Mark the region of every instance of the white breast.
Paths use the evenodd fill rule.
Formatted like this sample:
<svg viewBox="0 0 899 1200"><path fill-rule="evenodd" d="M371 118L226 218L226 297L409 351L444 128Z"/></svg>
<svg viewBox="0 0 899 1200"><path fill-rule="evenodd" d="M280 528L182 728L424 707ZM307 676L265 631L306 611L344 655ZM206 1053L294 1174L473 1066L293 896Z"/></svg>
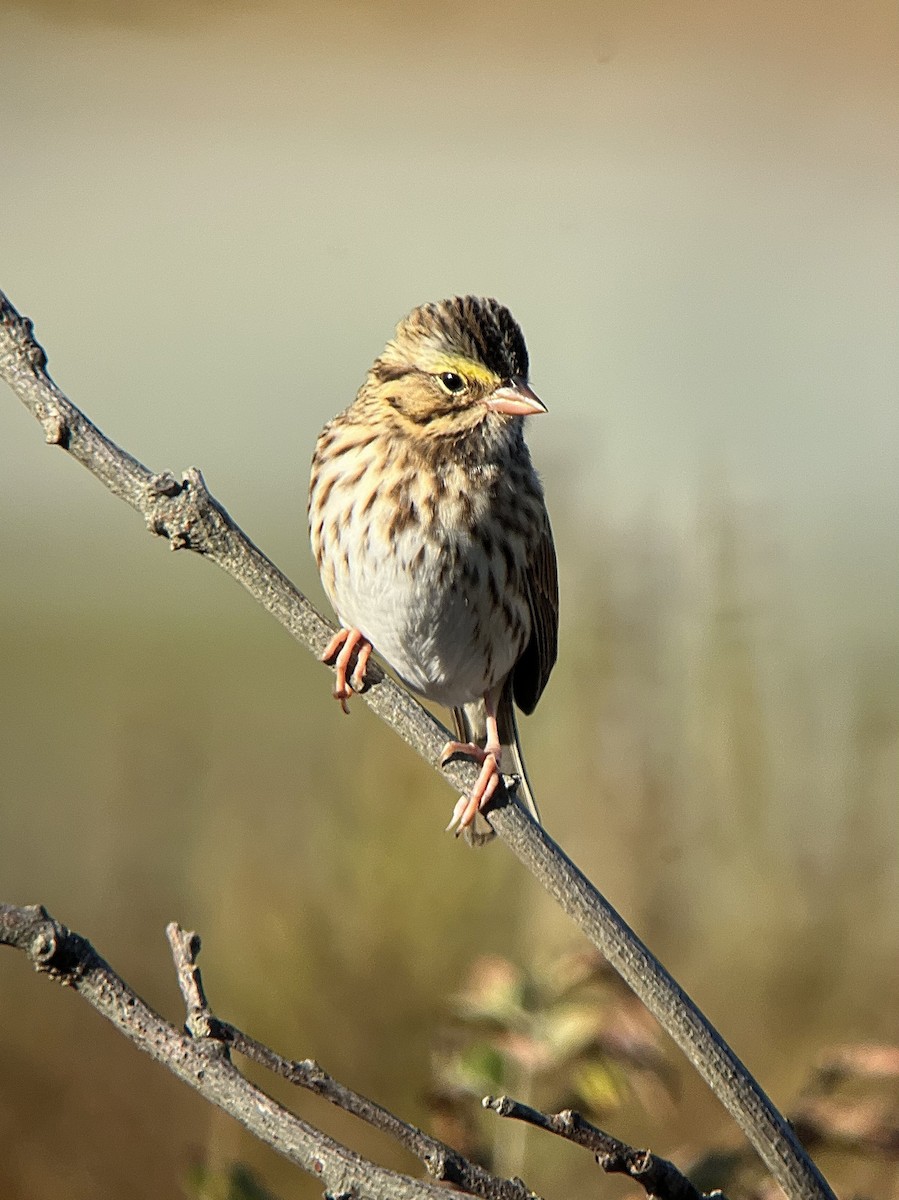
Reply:
<svg viewBox="0 0 899 1200"><path fill-rule="evenodd" d="M463 505L459 492L466 483L461 471L443 473L439 507L432 503L438 480L419 471L406 482L398 514L397 495L369 498L377 491L369 446L334 458L313 483L311 513L316 510L316 493L327 498L310 530L324 585L344 627L359 628L402 679L424 697L452 708L478 699L511 671L530 635L530 616L524 586L525 547L520 536L513 536L511 556L495 555L489 560L473 531L486 516L490 489L480 488L473 500L470 487Z"/></svg>

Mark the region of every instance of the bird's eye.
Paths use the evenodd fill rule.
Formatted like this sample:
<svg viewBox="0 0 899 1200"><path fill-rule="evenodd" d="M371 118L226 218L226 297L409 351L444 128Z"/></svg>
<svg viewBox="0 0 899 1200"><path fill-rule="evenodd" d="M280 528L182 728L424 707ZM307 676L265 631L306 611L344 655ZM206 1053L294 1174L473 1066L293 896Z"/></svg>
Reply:
<svg viewBox="0 0 899 1200"><path fill-rule="evenodd" d="M446 390L452 394L459 394L465 387L465 380L457 373L448 371L440 374L439 377L441 383Z"/></svg>

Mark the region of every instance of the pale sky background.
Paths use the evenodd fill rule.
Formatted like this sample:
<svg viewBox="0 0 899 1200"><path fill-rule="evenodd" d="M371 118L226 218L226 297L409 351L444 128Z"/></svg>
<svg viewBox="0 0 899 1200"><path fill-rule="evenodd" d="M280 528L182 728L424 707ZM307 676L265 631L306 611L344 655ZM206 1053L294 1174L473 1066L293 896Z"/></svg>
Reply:
<svg viewBox="0 0 899 1200"><path fill-rule="evenodd" d="M525 4L300 3L214 4L10 3L0 3L0 83L2 87L0 285L34 322L58 383L108 433L154 469L201 465L215 493L294 578L310 568L302 517L310 452L320 424L348 402L397 318L416 303L462 290L496 294L519 316L531 350L533 379L551 414L532 428L531 442L559 511L582 504L615 522L649 510L692 534L697 494L724 481L738 501L757 507L789 564L839 607L860 591L862 620L890 624L899 598L899 10L895 4L660 2ZM0 516L5 559L26 534L44 562L74 552L73 537L96 542L93 571L111 570L134 553L131 519L76 470L45 450L31 420L9 395L2 405Z"/></svg>

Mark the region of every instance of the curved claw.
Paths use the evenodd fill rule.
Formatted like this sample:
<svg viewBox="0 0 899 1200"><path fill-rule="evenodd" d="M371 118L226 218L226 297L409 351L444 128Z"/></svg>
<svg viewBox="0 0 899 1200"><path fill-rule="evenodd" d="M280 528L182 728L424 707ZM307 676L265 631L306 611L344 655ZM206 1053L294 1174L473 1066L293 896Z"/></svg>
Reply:
<svg viewBox="0 0 899 1200"><path fill-rule="evenodd" d="M364 689L366 669L372 652L372 645L359 629L341 629L332 638L321 657L321 661L328 663L334 660L336 677L333 695L340 703L344 714L349 712L347 701L352 694L360 692ZM346 675L355 652L356 662L349 682Z"/></svg>

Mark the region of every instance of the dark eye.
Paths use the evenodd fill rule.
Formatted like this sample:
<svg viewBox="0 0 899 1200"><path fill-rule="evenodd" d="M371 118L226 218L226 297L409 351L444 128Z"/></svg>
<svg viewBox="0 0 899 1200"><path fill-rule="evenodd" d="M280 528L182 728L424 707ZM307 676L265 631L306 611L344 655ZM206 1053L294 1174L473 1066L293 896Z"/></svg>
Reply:
<svg viewBox="0 0 899 1200"><path fill-rule="evenodd" d="M453 394L459 394L465 387L465 381L458 373L448 371L440 374L439 379L447 391Z"/></svg>

